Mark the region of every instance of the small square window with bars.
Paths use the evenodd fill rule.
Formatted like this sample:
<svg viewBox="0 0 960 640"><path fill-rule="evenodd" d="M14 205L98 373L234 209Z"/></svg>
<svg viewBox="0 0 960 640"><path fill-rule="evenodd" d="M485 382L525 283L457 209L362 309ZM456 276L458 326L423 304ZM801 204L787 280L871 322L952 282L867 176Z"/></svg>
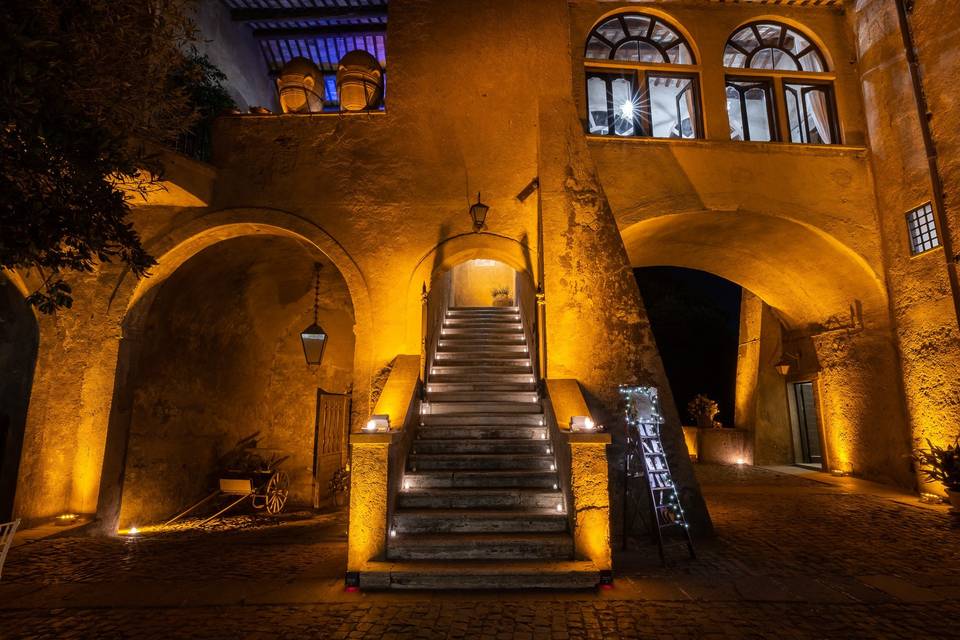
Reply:
<svg viewBox="0 0 960 640"><path fill-rule="evenodd" d="M940 242L937 231L931 202L910 211L906 215L912 255L916 255L930 250L940 246Z"/></svg>

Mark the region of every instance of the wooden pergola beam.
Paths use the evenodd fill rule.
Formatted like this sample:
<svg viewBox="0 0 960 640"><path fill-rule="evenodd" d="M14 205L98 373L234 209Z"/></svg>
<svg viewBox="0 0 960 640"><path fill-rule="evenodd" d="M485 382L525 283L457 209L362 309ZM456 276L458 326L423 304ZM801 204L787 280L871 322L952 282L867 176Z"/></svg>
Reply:
<svg viewBox="0 0 960 640"><path fill-rule="evenodd" d="M386 6L372 5L370 6L340 7L314 7L280 8L236 9L231 10L231 18L235 21L244 22L292 20L327 19L367 19L376 18L385 20L387 16Z"/></svg>
<svg viewBox="0 0 960 640"><path fill-rule="evenodd" d="M257 40L292 38L302 38L349 34L354 35L383 35L386 31L386 25L364 24L356 25L335 25L295 28L255 29L252 34Z"/></svg>

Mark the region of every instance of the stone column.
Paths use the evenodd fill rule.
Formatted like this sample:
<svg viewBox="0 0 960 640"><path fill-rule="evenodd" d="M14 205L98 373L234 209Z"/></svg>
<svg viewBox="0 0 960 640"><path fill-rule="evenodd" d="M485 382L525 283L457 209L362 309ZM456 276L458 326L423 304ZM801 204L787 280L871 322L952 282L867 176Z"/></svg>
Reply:
<svg viewBox="0 0 960 640"><path fill-rule="evenodd" d="M577 553L591 560L599 571L608 571L612 568L611 553L610 504L608 485L608 467L606 450L611 441L610 434L593 434L569 433L568 437L571 459L571 471L570 486L574 504L574 540Z"/></svg>

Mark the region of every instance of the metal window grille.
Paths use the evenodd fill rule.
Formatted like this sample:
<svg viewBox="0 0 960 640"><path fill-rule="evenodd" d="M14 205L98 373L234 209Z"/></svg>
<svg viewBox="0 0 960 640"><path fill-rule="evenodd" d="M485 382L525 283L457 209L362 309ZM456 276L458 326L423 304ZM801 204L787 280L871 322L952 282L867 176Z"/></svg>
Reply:
<svg viewBox="0 0 960 640"><path fill-rule="evenodd" d="M940 246L940 241L938 236L931 203L927 203L907 213L907 221L912 255L916 255Z"/></svg>

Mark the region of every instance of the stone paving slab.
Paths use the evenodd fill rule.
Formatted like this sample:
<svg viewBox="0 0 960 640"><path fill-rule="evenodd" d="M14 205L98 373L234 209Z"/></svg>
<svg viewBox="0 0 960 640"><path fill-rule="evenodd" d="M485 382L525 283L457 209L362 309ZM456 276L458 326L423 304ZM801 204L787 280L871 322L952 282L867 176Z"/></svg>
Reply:
<svg viewBox="0 0 960 640"><path fill-rule="evenodd" d="M345 522L342 516L300 517L259 525L253 521L199 531L188 527L131 538L106 539L64 535L13 548L0 583L0 638L303 638L561 638L941 638L956 637L960 608L960 527L946 508L919 508L897 492L863 494L845 486L754 468L700 466L696 467L716 526L717 537L697 543L697 560L673 553L669 568L661 567L655 546L641 540L616 555L615 589L585 592L513 591L344 592Z"/></svg>

